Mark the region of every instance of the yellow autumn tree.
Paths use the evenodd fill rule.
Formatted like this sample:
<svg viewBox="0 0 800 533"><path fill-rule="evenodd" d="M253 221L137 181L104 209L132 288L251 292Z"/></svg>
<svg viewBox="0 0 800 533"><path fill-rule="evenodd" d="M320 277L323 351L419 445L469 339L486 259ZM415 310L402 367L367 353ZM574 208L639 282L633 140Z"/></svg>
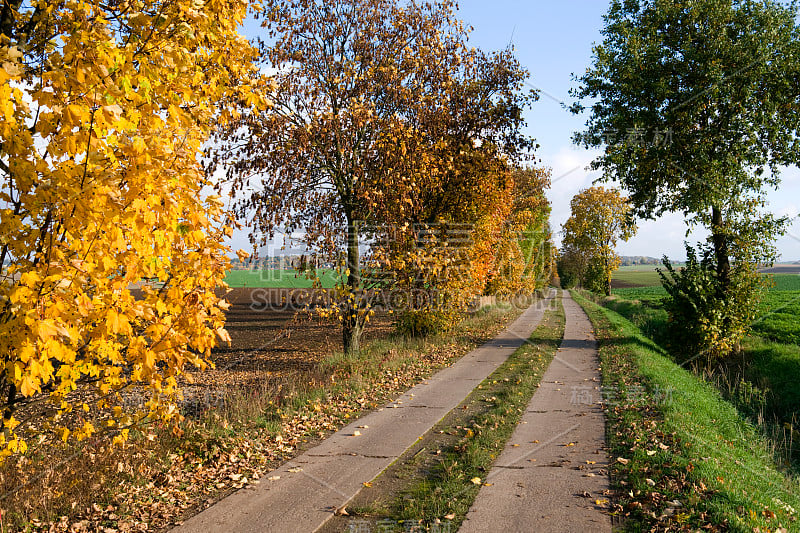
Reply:
<svg viewBox="0 0 800 533"><path fill-rule="evenodd" d="M476 239L476 247L483 250L483 259L477 259L472 263L479 268L489 267L484 284L486 294L502 295L529 294L544 287L550 280L550 268L553 253L552 236L549 224L550 204L544 193L550 185L551 170L547 168L521 167L509 171L510 177L503 202L499 202L496 211L483 217L482 224L494 228L495 239Z"/></svg>
<svg viewBox="0 0 800 533"><path fill-rule="evenodd" d="M227 250L221 243L228 229L221 199L200 195L206 181L199 157L212 129L232 118L231 102L258 103L258 78L252 64L254 49L236 30L247 14L248 2L191 0L35 1L7 0L0 11L0 256L2 267L0 290L0 391L3 413L0 456L25 451L29 425L38 432L82 439L100 430L110 430L118 441L127 437L127 428L143 418L168 419L175 415L176 379L187 363L203 368L218 337L224 337L222 303L214 290L223 284ZM123 405L122 392L133 384L146 394L147 403L136 415Z"/></svg>
<svg viewBox="0 0 800 533"><path fill-rule="evenodd" d="M563 226L564 236L563 240L564 250L577 255L576 263L581 264L579 276L582 286L610 295L612 273L620 266L620 259L614 250L619 240L626 241L637 232L631 216L631 207L627 200L617 189L595 186L579 192L571 201L571 216Z"/></svg>

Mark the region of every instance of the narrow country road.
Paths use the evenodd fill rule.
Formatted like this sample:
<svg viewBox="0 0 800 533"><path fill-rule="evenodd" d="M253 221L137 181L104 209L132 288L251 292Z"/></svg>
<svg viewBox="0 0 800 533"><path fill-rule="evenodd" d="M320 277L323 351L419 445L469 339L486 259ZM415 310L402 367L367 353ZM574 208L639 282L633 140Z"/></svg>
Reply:
<svg viewBox="0 0 800 533"><path fill-rule="evenodd" d="M460 533L483 533L491 531L520 532L611 533L611 519L601 508L609 501L605 491L609 489L608 460L605 450L605 420L600 404L602 398L597 348L590 321L582 309L565 290L563 300L566 317L565 335L558 353L546 372L519 425L490 472L462 526Z"/></svg>
<svg viewBox="0 0 800 533"><path fill-rule="evenodd" d="M537 301L499 336L438 373L384 408L369 414L339 431L316 447L264 476L254 488L243 489L222 500L172 530L176 533L206 533L212 531L245 533L250 532L313 532L333 516L332 510L345 505L362 487L363 483L372 480L469 395L472 390L496 369L529 338L555 295L554 290L547 299Z"/></svg>

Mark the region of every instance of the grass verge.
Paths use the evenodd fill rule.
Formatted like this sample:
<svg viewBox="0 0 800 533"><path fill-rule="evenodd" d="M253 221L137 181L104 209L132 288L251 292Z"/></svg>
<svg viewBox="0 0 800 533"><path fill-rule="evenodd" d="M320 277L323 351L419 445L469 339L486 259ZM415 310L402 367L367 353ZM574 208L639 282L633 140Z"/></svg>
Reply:
<svg viewBox="0 0 800 533"><path fill-rule="evenodd" d="M582 305L592 320L599 343L604 385L617 394L607 405L607 440L614 465L611 470L612 484L618 495L613 511L620 527L626 531L735 531L739 532L798 531L799 481L781 473L773 462L769 443L714 387L671 361L663 350L629 321L612 310L602 307L574 292L574 299Z"/></svg>
<svg viewBox="0 0 800 533"><path fill-rule="evenodd" d="M565 318L559 297L553 309L548 310L527 344L519 349L471 393L460 406L452 411L367 487L362 490L347 506L350 517L335 517L326 524L323 533L351 530L373 530L456 531L464 519L495 459L499 456L520 420L543 375L553 358L563 338Z"/></svg>
<svg viewBox="0 0 800 533"><path fill-rule="evenodd" d="M797 316L800 311L800 292L773 290L766 293L760 317L753 325L755 335L745 338L739 353L702 371L703 379L714 384L727 400L734 404L738 410L756 424L769 439L778 461L791 469L800 471L800 391L797 384L800 379L800 347L794 341L800 331ZM621 289L610 298L590 297L595 301L623 316L640 329L643 334L660 346L669 349L670 339L667 314L661 300L666 296L652 293L645 289Z"/></svg>

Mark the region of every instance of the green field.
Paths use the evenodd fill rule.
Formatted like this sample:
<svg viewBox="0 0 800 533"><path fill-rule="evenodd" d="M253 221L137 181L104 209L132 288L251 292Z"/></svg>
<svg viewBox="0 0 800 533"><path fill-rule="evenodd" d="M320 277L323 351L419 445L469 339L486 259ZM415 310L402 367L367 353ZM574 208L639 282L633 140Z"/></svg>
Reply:
<svg viewBox="0 0 800 533"><path fill-rule="evenodd" d="M312 281L302 274L290 269L270 269L268 270L232 270L227 273L225 280L228 285L233 288L251 287L256 288L312 288ZM319 272L323 288L332 288L336 281L336 273L332 270Z"/></svg>
<svg viewBox="0 0 800 533"><path fill-rule="evenodd" d="M800 290L771 290L761 303L761 314L753 326L754 332L768 339L783 343L800 345Z"/></svg>
<svg viewBox="0 0 800 533"><path fill-rule="evenodd" d="M640 287L661 286L661 280L654 266L647 268L643 266L630 266L628 267L622 267L613 273L613 279L625 283L631 284ZM800 274L781 273L777 274L766 274L772 277L775 283L773 290L784 291L800 291Z"/></svg>
<svg viewBox="0 0 800 533"><path fill-rule="evenodd" d="M753 325L754 333L767 339L782 343L795 344L800 344L800 276L792 274L776 274L772 276L776 284L765 296L760 306L760 315ZM651 286L613 289L612 294L620 299L639 302L648 308L658 308L662 298L666 296L666 291L659 284ZM645 327L644 323L637 321L637 325Z"/></svg>
<svg viewBox="0 0 800 533"><path fill-rule="evenodd" d="M775 284L774 291L800 291L800 274L772 274Z"/></svg>
<svg viewBox="0 0 800 533"><path fill-rule="evenodd" d="M624 267L613 274L613 279L620 282L637 286L658 286L661 282L660 278L654 267L648 270L640 270L626 269Z"/></svg>

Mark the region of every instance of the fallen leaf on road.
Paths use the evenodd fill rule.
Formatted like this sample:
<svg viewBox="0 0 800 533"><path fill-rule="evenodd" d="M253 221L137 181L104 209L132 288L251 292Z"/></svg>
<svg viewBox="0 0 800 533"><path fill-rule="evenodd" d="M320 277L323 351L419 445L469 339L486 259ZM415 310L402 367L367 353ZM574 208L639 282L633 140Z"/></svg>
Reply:
<svg viewBox="0 0 800 533"><path fill-rule="evenodd" d="M338 508L334 511L334 515L339 516L349 516L349 514L344 506Z"/></svg>
<svg viewBox="0 0 800 533"><path fill-rule="evenodd" d="M275 481L280 479L280 476L272 476L267 479L270 481Z"/></svg>
<svg viewBox="0 0 800 533"><path fill-rule="evenodd" d="M288 472L293 473L294 473L302 472L304 470L300 467L295 467L288 469Z"/></svg>
<svg viewBox="0 0 800 533"><path fill-rule="evenodd" d="M351 436L361 436L361 435L360 431L356 431L358 430L354 431L353 435Z"/></svg>
<svg viewBox="0 0 800 533"><path fill-rule="evenodd" d="M368 488L372 487L372 483L370 482L363 482L362 484L363 486Z"/></svg>

